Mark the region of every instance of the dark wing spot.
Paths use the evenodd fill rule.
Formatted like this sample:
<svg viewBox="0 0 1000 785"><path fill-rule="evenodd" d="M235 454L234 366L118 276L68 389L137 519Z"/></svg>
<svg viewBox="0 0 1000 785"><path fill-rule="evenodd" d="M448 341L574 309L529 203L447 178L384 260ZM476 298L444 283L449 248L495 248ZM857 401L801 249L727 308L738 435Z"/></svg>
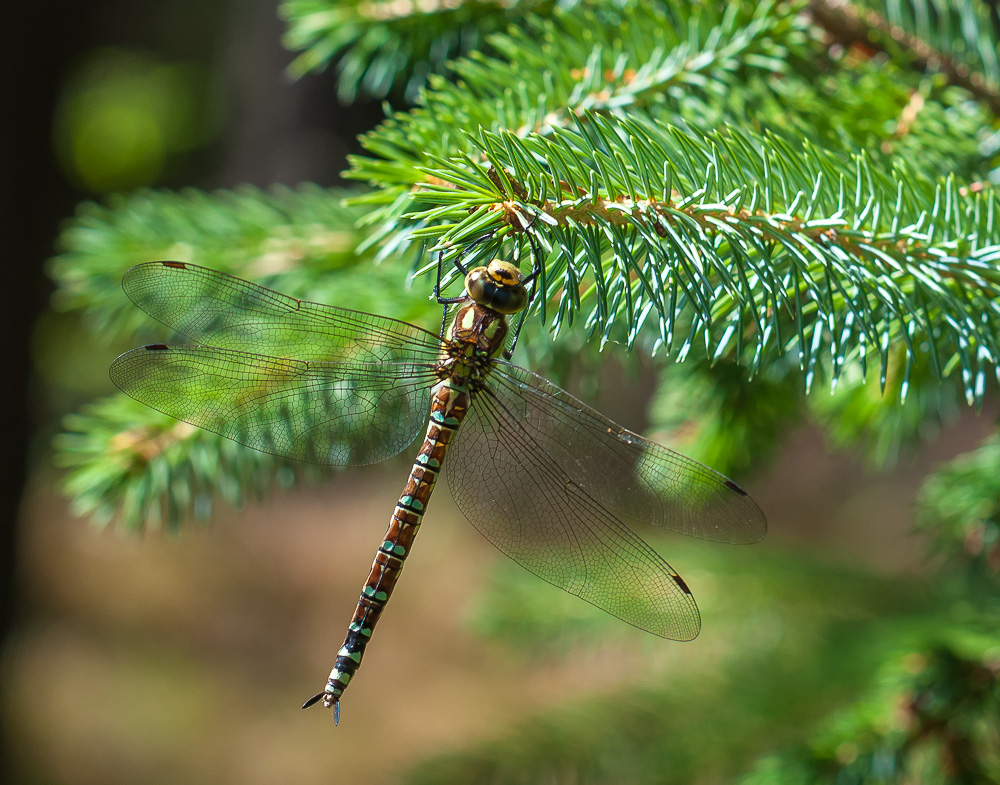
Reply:
<svg viewBox="0 0 1000 785"><path fill-rule="evenodd" d="M680 589L686 594L691 595L691 591L684 580L678 575L672 575L673 579Z"/></svg>
<svg viewBox="0 0 1000 785"><path fill-rule="evenodd" d="M183 262L169 261L165 261L161 263L163 266L176 269L187 269L187 265Z"/></svg>
<svg viewBox="0 0 1000 785"><path fill-rule="evenodd" d="M748 496L747 492L734 482L732 480L726 479L724 482L725 485L735 492L742 496Z"/></svg>
<svg viewBox="0 0 1000 785"><path fill-rule="evenodd" d="M143 347L145 349L149 351L159 351L168 350L171 348L165 344L155 344L153 345L147 345Z"/></svg>

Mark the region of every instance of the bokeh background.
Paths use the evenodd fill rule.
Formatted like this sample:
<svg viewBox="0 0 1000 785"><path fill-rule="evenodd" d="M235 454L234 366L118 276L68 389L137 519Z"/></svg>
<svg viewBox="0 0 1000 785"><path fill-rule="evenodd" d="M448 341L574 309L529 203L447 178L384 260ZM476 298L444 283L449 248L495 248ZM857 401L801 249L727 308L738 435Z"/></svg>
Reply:
<svg viewBox="0 0 1000 785"><path fill-rule="evenodd" d="M703 612L704 633L692 643L665 642L633 630L518 572L466 523L443 491L436 495L417 547L347 699L340 728L321 710L299 711L301 701L321 689L405 474L409 454L373 468L351 470L235 510L219 505L210 527L139 536L96 527L70 513L49 448L63 416L88 399L112 392L106 366L123 347L79 340L77 316L49 308L44 263L54 252L59 225L79 203L149 186L213 188L308 183L335 186L360 133L384 117L379 101L339 105L332 71L293 80L285 71L293 56L280 45L284 29L272 0L178 0L154 5L110 0L67 4L20 4L12 13L5 55L14 96L5 148L7 243L5 430L2 697L3 747L0 781L15 783L259 783L507 781L521 768L530 781L571 782L589 779L580 770L615 773L607 781L722 782L766 752L798 738L800 729L876 685L888 651L906 656L907 631L922 614L927 545L912 530L914 496L925 476L939 463L976 447L993 429L996 405L959 413L939 435L888 469L874 470L854 451L830 448L820 431L806 424L786 436L777 458L739 477L769 517L770 535L760 546L733 548L667 538L656 542L693 588ZM631 428L643 429L652 365L624 373L611 355L592 386L599 409Z"/></svg>

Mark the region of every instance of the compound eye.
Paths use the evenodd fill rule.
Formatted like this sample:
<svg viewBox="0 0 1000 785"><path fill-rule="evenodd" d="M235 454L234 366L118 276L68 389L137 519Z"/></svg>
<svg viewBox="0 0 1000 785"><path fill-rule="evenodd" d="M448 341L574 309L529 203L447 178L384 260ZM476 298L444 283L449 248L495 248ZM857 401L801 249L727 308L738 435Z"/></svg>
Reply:
<svg viewBox="0 0 1000 785"><path fill-rule="evenodd" d="M487 268L481 266L471 269L465 278L466 289L470 298L478 304L484 305L488 305L493 296L496 286L489 275Z"/></svg>
<svg viewBox="0 0 1000 785"><path fill-rule="evenodd" d="M511 287L496 288L493 299L489 306L496 311L502 314L513 314L522 310L525 306L527 302L527 292L524 286L518 284Z"/></svg>
<svg viewBox="0 0 1000 785"><path fill-rule="evenodd" d="M520 284L520 273L516 267L507 263L494 261L490 263L490 267L477 267L470 271L466 278L466 289L470 298L478 304L489 308L502 314L513 314L524 308L527 301L527 292L524 286Z"/></svg>

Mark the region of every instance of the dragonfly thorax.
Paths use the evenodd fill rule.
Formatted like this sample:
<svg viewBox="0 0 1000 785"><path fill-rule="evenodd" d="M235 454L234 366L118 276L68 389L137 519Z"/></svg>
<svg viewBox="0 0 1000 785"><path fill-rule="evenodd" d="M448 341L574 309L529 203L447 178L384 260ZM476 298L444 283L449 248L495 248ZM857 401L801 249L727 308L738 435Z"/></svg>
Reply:
<svg viewBox="0 0 1000 785"><path fill-rule="evenodd" d="M465 283L468 296L477 304L506 315L520 312L527 305L527 290L521 282L522 276L520 271L515 265L499 260L492 260L487 267L476 267L467 274Z"/></svg>
<svg viewBox="0 0 1000 785"><path fill-rule="evenodd" d="M442 345L441 359L438 365L438 375L442 378L447 377L460 384L471 384L475 386L485 378L492 358L503 350L508 332L505 315L489 307L473 302L463 306L458 310Z"/></svg>

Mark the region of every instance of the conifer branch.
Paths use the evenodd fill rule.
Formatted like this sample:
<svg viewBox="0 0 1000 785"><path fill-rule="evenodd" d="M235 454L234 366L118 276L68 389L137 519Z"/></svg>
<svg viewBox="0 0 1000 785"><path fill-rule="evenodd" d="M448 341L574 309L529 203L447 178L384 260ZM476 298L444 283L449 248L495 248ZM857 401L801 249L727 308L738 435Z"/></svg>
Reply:
<svg viewBox="0 0 1000 785"><path fill-rule="evenodd" d="M414 97L430 75L442 72L448 60L475 49L489 33L500 30L509 22L519 22L528 12L549 15L556 4L551 0L284 0L279 12L288 21L285 46L301 52L289 68L297 77L323 68L336 59L339 76L338 91L341 102L347 103L359 96L381 98L402 85L409 97Z"/></svg>
<svg viewBox="0 0 1000 785"><path fill-rule="evenodd" d="M484 230L531 231L550 249L544 292L554 330L582 309L588 326L607 340L617 328L630 344L652 331L654 345L684 357L696 348L709 357L736 356L754 372L776 354L791 353L805 373L807 388L820 368L835 382L848 363L877 364L880 384L885 386L893 351L903 351L903 399L913 363L927 363L938 374L960 373L968 401L980 401L1000 355L996 331L1000 277L993 262L1000 247L996 191L981 185L963 186L951 178L934 183L900 162L890 164L862 154L844 157L813 145L731 130L701 135L664 125L591 115L579 122L576 131L548 135L481 132L473 141L489 168L468 158L436 161L428 169L441 185L427 185L413 196L422 207L409 217L423 227L414 234L459 248Z"/></svg>
<svg viewBox="0 0 1000 785"><path fill-rule="evenodd" d="M315 483L329 472L319 467L285 460L244 447L218 435L186 424L142 405L123 394L100 400L65 419L65 431L55 439L59 464L68 470L63 481L64 491L73 499L72 510L102 526L113 522L127 530L138 532L162 530L176 531L190 518L204 523L210 519L218 497L231 507L241 507L249 498L262 499L274 486L287 487L304 480Z"/></svg>

